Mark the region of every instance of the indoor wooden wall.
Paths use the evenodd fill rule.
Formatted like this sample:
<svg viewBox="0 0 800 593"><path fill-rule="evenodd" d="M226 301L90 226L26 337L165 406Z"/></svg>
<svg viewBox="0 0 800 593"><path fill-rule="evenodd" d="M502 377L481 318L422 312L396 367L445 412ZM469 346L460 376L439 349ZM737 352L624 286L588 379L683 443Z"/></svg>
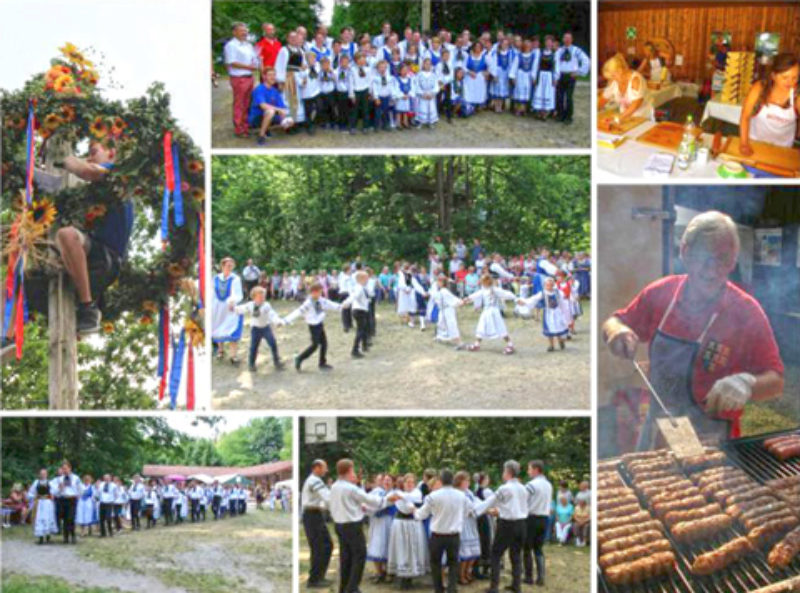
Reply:
<svg viewBox="0 0 800 593"><path fill-rule="evenodd" d="M790 51L800 55L800 2L755 2L746 4L723 2L667 2L663 4L638 2L634 3L605 1L600 0L598 16L598 58L601 63L618 50L627 56L628 41L625 36L627 26L637 26L636 55L643 56L643 44L653 37L667 38L673 45L676 53L683 55L683 67L672 66L673 77L684 80L699 81L711 75L707 67L711 32L716 31L730 31L732 38L731 50L753 51L756 34L767 31L780 33L780 51Z"/></svg>

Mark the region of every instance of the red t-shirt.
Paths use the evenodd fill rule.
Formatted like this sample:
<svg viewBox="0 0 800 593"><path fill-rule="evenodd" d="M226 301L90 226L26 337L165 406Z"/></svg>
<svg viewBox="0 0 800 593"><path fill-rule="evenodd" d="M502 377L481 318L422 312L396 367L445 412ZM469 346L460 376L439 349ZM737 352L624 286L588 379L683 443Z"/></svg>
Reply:
<svg viewBox="0 0 800 593"><path fill-rule="evenodd" d="M682 291L662 329L667 335L693 341L698 340L713 313L719 314L708 331L695 361L692 382L695 400L699 403L703 401L717 379L745 371L756 375L772 370L783 376L784 366L768 319L758 301L729 281L723 296L713 305L700 310L691 309L685 304ZM667 276L650 284L639 293L627 307L614 314L635 331L641 341L648 342L652 339L676 291L680 289L687 276Z"/></svg>
<svg viewBox="0 0 800 593"><path fill-rule="evenodd" d="M467 269L461 268L455 273L455 277L458 282L464 282L465 279L468 273Z"/></svg>
<svg viewBox="0 0 800 593"><path fill-rule="evenodd" d="M282 46L281 42L277 39L270 40L264 37L255 44L255 46L261 59L263 67L274 67L278 53Z"/></svg>

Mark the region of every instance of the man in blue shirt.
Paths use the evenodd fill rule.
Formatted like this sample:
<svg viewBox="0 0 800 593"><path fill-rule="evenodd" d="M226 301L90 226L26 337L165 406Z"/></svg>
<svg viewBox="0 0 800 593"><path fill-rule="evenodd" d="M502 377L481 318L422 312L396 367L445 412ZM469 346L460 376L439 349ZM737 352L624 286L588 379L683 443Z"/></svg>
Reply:
<svg viewBox="0 0 800 593"><path fill-rule="evenodd" d="M126 255L134 225L134 208L131 200L121 200L116 204L108 206L106 214L99 220L92 230L88 231L71 226L62 227L56 233L56 242L63 264L73 283L78 297L77 320L77 331L82 334L99 332L101 315L96 298L119 277L121 264ZM97 141L90 145L88 158L83 159L68 155L64 161L64 168L81 179L90 183L101 181L113 167L115 152Z"/></svg>
<svg viewBox="0 0 800 593"><path fill-rule="evenodd" d="M268 129L274 125L279 125L286 131L294 125L294 120L287 114L289 113L281 92L276 83L276 74L274 68L266 68L264 81L255 88L252 94L248 119L250 127L260 127L257 142L259 146L266 145L266 138L271 135Z"/></svg>

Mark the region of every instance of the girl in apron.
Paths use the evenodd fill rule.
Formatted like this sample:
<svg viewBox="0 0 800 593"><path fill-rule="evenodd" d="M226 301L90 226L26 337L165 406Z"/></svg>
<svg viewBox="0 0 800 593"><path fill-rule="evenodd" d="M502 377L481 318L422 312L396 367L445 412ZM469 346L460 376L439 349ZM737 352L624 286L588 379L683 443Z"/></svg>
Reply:
<svg viewBox="0 0 800 593"><path fill-rule="evenodd" d="M538 66L539 51L534 51L530 40L526 39L523 43L523 48L522 52L516 54L508 77L513 81L513 89L511 97L515 115L520 116L524 116L532 97L533 85L533 73Z"/></svg>
<svg viewBox="0 0 800 593"><path fill-rule="evenodd" d="M649 346L649 357L650 365L649 378L654 388L673 416L687 416L698 434L702 438L718 440L727 439L731 431L731 420L709 417L701 405L694 398L692 381L695 362L707 335L717 318L718 312L712 313L700 334L694 339L681 338L667 333L664 328L685 285L685 279L679 285L660 321L658 328ZM656 402L652 402L640 434L637 446L638 451L649 450L654 447L656 439L655 420L665 415Z"/></svg>
<svg viewBox="0 0 800 593"><path fill-rule="evenodd" d="M471 51L468 55L465 64L465 69L466 75L464 79L464 102L471 103L475 110L480 108L487 102L487 89L488 69L486 61L486 56L480 44L476 42L472 47Z"/></svg>
<svg viewBox="0 0 800 593"><path fill-rule="evenodd" d="M798 132L798 105L796 101L796 91L800 69L800 64L793 54L784 53L776 56L768 74L764 79L753 85L744 103L740 123L740 152L748 156L753 154L750 140L763 142L783 147L792 147ZM758 171L752 171L760 176Z"/></svg>
<svg viewBox="0 0 800 593"><path fill-rule="evenodd" d="M242 300L243 296L241 278L233 272L235 264L233 258L226 257L221 261L222 272L215 276L212 306L212 340L220 361L224 355L224 343L228 342L230 346L230 360L236 366L239 362L236 356L238 343L241 338L243 326L243 316L237 314L230 308Z"/></svg>
<svg viewBox="0 0 800 593"><path fill-rule="evenodd" d="M554 49L554 38L549 34L545 39L545 48L541 51L538 63L534 75L536 79L532 105L538 119L542 120L555 115L555 83L558 78L558 69Z"/></svg>

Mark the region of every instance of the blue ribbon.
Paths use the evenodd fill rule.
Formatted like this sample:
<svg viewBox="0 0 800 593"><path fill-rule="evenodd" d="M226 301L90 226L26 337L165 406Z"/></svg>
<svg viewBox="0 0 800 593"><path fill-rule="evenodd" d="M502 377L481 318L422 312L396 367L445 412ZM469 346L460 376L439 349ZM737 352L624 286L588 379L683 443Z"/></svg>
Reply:
<svg viewBox="0 0 800 593"><path fill-rule="evenodd" d="M167 241L169 234L169 201L170 193L165 183L162 206L161 229L161 237L163 241Z"/></svg>
<svg viewBox="0 0 800 593"><path fill-rule="evenodd" d="M18 290L23 290L24 275L22 268L23 261L21 257L17 261L13 272L14 278L13 290L11 296L6 300L4 312L2 332L2 339L5 339L7 335L9 326L11 325L12 321L11 317L16 303Z"/></svg>
<svg viewBox="0 0 800 593"><path fill-rule="evenodd" d="M173 141L172 148L172 152L174 173L175 187L173 194L174 206L174 217L176 226L181 227L184 225L184 215L180 171L180 164L178 150L178 144Z"/></svg>
<svg viewBox="0 0 800 593"><path fill-rule="evenodd" d="M178 343L174 350L169 386L170 394L170 408L174 410L176 406L177 398L180 385L183 365L183 356L185 348L185 329L182 329Z"/></svg>
<svg viewBox="0 0 800 593"><path fill-rule="evenodd" d="M34 129L34 114L33 101L29 101L28 117L26 131L26 203L31 206L32 202L32 180L29 180L29 175L31 175L31 169L33 165L32 160L32 156Z"/></svg>

